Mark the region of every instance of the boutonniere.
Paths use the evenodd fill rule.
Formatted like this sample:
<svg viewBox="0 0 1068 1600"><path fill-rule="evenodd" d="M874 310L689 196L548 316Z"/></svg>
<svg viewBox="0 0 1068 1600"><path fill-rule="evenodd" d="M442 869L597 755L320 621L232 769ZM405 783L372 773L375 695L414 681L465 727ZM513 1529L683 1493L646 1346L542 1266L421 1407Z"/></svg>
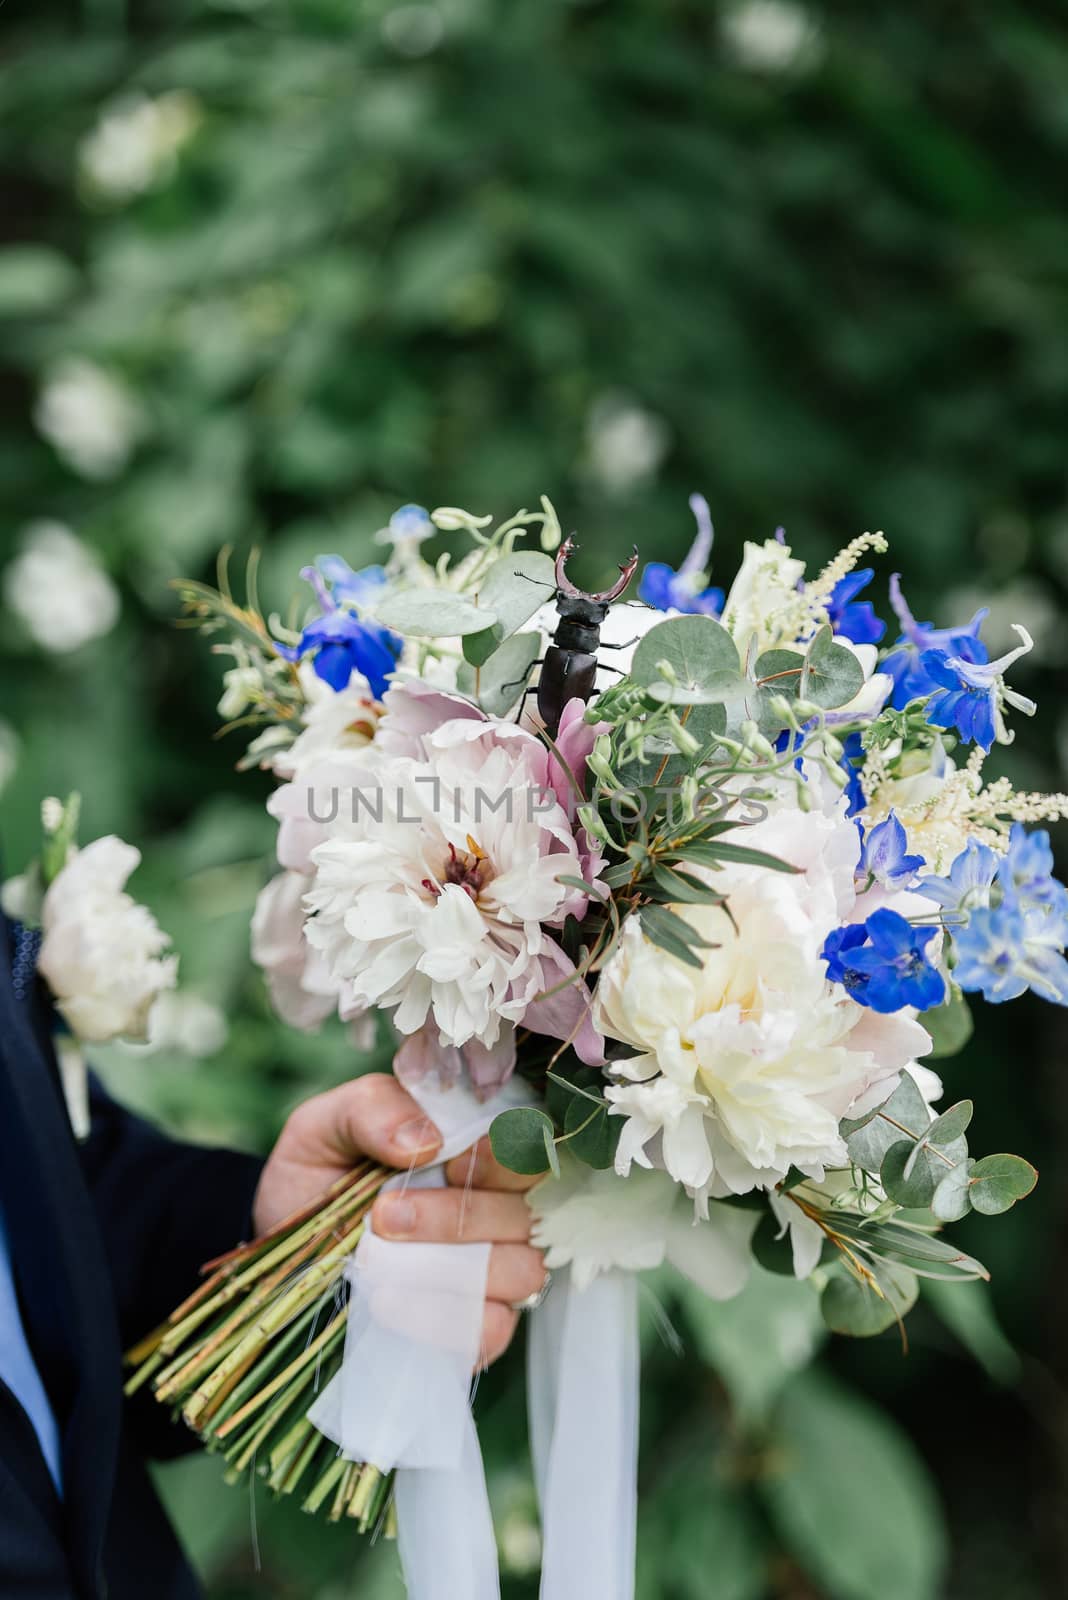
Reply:
<svg viewBox="0 0 1068 1600"><path fill-rule="evenodd" d="M82 1046L116 1040L145 1041L150 1013L160 993L176 986L178 958L168 952L170 941L149 910L124 891L127 881L142 859L139 850L110 834L79 848L76 841L81 799L74 793L64 803L52 797L42 803L43 842L39 856L24 873L3 886L3 910L39 936L36 970L49 987L57 1017L55 1045L67 1107L75 1137L83 1140L89 1130L88 1073Z"/></svg>

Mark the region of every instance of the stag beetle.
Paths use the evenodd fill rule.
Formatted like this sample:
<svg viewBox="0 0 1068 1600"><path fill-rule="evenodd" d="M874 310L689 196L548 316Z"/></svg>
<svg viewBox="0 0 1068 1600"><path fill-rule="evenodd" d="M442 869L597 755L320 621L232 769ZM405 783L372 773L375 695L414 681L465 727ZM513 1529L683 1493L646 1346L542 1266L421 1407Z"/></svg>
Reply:
<svg viewBox="0 0 1068 1600"><path fill-rule="evenodd" d="M576 697L588 703L595 689L601 628L613 602L620 598L626 589L638 563L637 548L626 563L620 565L620 579L603 593L587 594L580 590L566 577L566 563L576 546L574 539L568 536L558 551L555 564L555 599L559 620L543 661L536 691L539 714L550 737L555 737L563 710L568 701Z"/></svg>

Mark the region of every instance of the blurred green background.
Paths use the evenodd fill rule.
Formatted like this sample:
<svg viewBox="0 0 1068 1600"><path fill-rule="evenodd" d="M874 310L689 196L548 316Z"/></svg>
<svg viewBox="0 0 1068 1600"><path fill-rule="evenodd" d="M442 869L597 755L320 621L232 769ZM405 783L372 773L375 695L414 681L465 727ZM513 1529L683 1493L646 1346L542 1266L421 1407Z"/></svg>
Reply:
<svg viewBox="0 0 1068 1600"><path fill-rule="evenodd" d="M233 773L241 742L213 743L219 668L202 640L175 631L172 575L209 575L219 545L262 546L268 603L284 607L304 559L335 549L359 566L392 508L405 499L506 513L547 491L582 542L591 580L637 541L646 557L679 558L691 537L686 495L702 489L717 521L716 581L730 575L744 537L766 538L779 522L814 565L864 527L885 528L917 613L948 623L989 602L993 647L1021 620L1038 641L1015 681L1042 702L1011 756L1019 784L1066 787L1068 300L1068 32L1054 0L929 0L922 6L699 0L74 0L6 4L0 97L0 782L6 870L34 853L39 797L81 789L87 836L114 829L147 852L137 885L181 948L184 986L148 1051L109 1051L101 1063L122 1095L190 1135L266 1148L290 1105L354 1069L340 1032L306 1040L272 1021L247 954L247 917L272 847L264 777ZM974 1093L978 1144L1024 1152L1043 1169L1039 1192L1009 1216L958 1236L994 1269L993 1293L930 1297L910 1320L907 1358L893 1333L868 1344L825 1343L808 1289L762 1275L742 1302L715 1309L664 1284L658 1291L684 1346L673 1353L649 1322L642 1432L641 1600L1036 1600L1068 1591L1068 1401L1064 1019L1022 1002L983 1014L970 1053L947 1067L951 1098ZM400 1593L395 1554L220 1485L215 1463L192 1460L161 1477L212 1599L389 1600ZM478 1397L509 1600L535 1595L538 1550L516 1353L483 1383Z"/></svg>

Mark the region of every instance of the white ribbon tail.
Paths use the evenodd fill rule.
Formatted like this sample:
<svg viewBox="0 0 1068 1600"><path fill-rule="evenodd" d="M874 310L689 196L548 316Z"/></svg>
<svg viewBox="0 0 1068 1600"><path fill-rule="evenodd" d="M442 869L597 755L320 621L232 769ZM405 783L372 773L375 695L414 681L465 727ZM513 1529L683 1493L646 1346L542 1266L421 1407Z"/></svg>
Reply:
<svg viewBox="0 0 1068 1600"><path fill-rule="evenodd" d="M558 1280L542 1308L531 1319L528 1347L528 1398L531 1445L544 1534L540 1600L633 1600L635 1576L639 1386L638 1286L633 1273L612 1272L601 1276L580 1292L567 1275Z"/></svg>

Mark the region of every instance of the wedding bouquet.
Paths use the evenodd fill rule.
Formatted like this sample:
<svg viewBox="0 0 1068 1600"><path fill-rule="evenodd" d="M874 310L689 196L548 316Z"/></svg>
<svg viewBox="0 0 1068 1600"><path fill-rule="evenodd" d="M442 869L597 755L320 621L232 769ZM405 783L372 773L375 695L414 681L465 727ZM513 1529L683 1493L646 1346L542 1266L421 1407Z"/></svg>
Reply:
<svg viewBox="0 0 1068 1600"><path fill-rule="evenodd" d="M388 561L356 572L334 554L305 569L317 613L292 628L228 589L181 583L185 606L228 658L222 716L255 732L243 763L273 772L279 867L254 908L251 944L280 1016L307 1029L336 1012L363 1043L376 1015L387 1017L397 1042L393 1069L442 1129L447 1157L489 1128L496 1158L517 1172L546 1175L530 1194L535 1236L558 1280L530 1326L532 1445L547 1537L542 1593L628 1595L632 1583L637 1389L635 1274L668 1263L716 1298L744 1292L749 1260L809 1280L832 1330L866 1336L903 1322L923 1277L964 1280L987 1275L942 1232L967 1213L1000 1214L1034 1187L1035 1169L1015 1154L972 1155L968 1098L935 1112L943 1087L926 1060L959 1050L969 1035L968 994L999 1004L1028 991L1068 1004L1068 892L1053 876L1048 836L1026 825L1068 815L1068 797L1027 794L983 775L990 747L1011 742L1007 714L1035 710L1005 679L1031 641L992 661L980 633L985 612L955 627L916 622L895 575L888 586L898 633L891 643L865 591L884 536L864 533L811 579L782 536L749 545L728 592L707 585L712 532L705 501L693 497L699 536L681 568L647 564L634 602L622 599L634 560L611 590L591 596L574 587L551 503L498 524L457 509L402 508L383 532ZM385 1245L367 1226L371 1202L392 1175L363 1165L311 1210L213 1265L203 1287L136 1351L132 1387L149 1380L239 1475L252 1466L274 1489L374 1529L388 1522L394 1467L402 1550L415 1594L482 1595L497 1581L467 1401L484 1282L470 1246ZM438 531L463 535L465 552L428 564L420 546Z"/></svg>

